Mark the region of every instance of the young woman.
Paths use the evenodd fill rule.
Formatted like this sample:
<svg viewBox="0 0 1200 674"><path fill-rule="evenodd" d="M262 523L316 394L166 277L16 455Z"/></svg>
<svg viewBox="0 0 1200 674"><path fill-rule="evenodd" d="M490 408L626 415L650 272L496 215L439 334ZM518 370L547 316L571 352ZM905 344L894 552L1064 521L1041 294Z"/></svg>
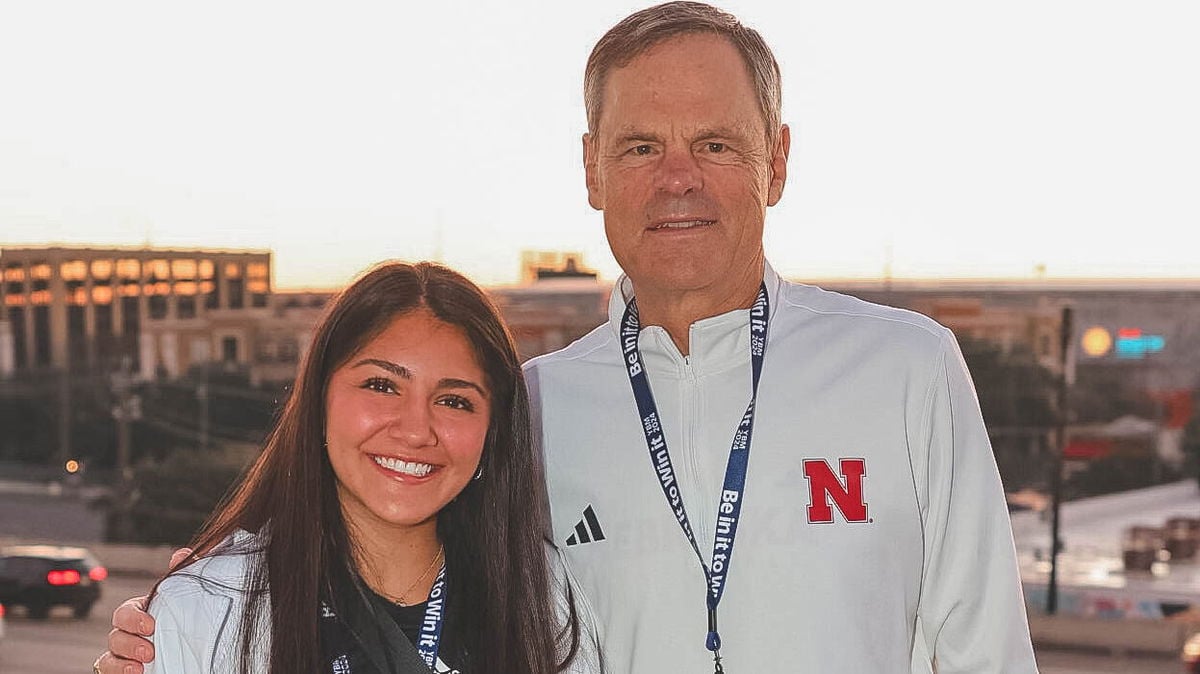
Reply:
<svg viewBox="0 0 1200 674"><path fill-rule="evenodd" d="M519 361L499 314L479 288L454 271L429 263L388 263L373 269L339 295L319 323L290 397L261 454L245 478L195 538L193 554L163 579L151 594L155 658L145 671L160 674L207 672L446 672L519 674L595 670L594 648L580 649L581 631L562 569L548 569L542 477L531 448L527 401Z"/></svg>

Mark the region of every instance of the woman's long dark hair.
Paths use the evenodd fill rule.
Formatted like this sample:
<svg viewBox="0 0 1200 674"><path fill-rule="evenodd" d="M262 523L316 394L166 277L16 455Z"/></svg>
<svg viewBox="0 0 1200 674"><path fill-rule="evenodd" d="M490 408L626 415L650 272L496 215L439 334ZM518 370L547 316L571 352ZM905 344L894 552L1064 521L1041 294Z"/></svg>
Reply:
<svg viewBox="0 0 1200 674"><path fill-rule="evenodd" d="M270 587L270 673L279 674L320 671L319 602L338 574L354 574L354 547L338 501L335 479L324 445L325 397L330 375L398 317L422 307L465 333L484 372L491 392L491 417L481 461L483 478L472 482L437 515L449 582L447 628L453 630L467 660L465 670L504 674L549 674L560 669L577 649L578 629L573 610L565 628L555 620L544 541L546 509L540 462L532 453L527 393L513 342L495 306L477 286L451 269L427 262L380 264L343 291L332 303L317 326L292 391L257 461L196 536L189 562L204 556L239 528L265 535L265 552L246 578L248 598L241 624L241 666L248 671L256 621L265 608L261 589Z"/></svg>

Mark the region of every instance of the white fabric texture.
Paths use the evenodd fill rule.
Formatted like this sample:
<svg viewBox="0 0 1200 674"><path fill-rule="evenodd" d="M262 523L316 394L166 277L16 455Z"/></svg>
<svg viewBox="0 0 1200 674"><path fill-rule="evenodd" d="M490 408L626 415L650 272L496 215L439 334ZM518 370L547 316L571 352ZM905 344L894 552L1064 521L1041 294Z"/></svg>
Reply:
<svg viewBox="0 0 1200 674"><path fill-rule="evenodd" d="M210 674L236 672L239 659L238 629L245 606L243 587L246 570L258 560L255 554L220 554L201 560L163 581L148 610L157 623L152 639L155 649L155 659L146 666L145 674ZM566 671L571 674L589 674L599 671L595 624L585 621L592 613L580 612L580 646L576 657ZM266 672L269 653L269 598L264 598L265 608L258 621L251 661L251 672ZM553 592L561 619L565 616L568 578L559 554L547 545L548 562L553 576ZM230 540L240 547L256 547L253 534L239 530Z"/></svg>
<svg viewBox="0 0 1200 674"><path fill-rule="evenodd" d="M765 275L771 315L740 523L719 618L726 671L886 673L929 672L936 656L938 674L1036 673L1004 494L972 384L952 333L924 316L781 280L768 265ZM619 325L631 287L623 276L610 300L610 321L564 349L526 363L537 437L544 448L553 536L582 592L582 608L595 613L608 672L712 671L712 655L703 647L707 630L706 583L698 561L668 506L651 462L621 352ZM644 327L638 340L689 519L706 561L713 551L714 523L733 434L750 399L749 310L739 310L693 323L685 358L660 326ZM824 460L845 487L850 480L839 472L841 459L862 459L865 521L853 522L804 475L805 460ZM588 507L604 535L583 543L578 531ZM832 523L809 522L808 507L817 500L833 505Z"/></svg>

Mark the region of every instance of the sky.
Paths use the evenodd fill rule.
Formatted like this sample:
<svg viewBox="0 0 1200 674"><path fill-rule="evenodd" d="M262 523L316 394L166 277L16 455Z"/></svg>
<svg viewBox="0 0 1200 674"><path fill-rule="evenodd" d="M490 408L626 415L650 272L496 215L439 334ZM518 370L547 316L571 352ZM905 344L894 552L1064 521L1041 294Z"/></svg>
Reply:
<svg viewBox="0 0 1200 674"><path fill-rule="evenodd" d="M487 284L516 282L522 249L579 251L608 280L620 273L604 241L601 215L587 206L581 159L583 66L594 42L642 2L316 2L110 0L104 3L0 0L0 245L81 244L272 249L278 287L335 287L381 259L438 259ZM1200 4L1191 0L1010 0L1006 2L740 1L720 4L765 35L783 70L783 117L793 130L788 182L781 204L769 210L765 239L768 258L781 273L793 278L1084 277L1200 277Z"/></svg>

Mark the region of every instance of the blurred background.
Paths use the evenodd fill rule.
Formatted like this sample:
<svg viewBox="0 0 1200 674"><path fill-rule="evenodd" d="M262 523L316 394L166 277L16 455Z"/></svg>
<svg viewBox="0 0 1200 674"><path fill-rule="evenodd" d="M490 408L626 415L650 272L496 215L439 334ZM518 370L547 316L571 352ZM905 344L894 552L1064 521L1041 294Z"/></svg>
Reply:
<svg viewBox="0 0 1200 674"><path fill-rule="evenodd" d="M214 2L190 6L123 0L102 4L52 1L0 7L0 548L34 543L85 549L45 554L61 562L90 552L106 570L54 576L104 588L93 612L78 619L67 604L36 620L23 605L0 612L0 672L78 672L102 649L112 606L148 587L253 457L287 392L313 326L332 295L371 264L387 258L440 260L479 281L499 304L526 358L562 347L600 323L618 268L607 249L600 216L587 207L581 159L583 65L596 38L640 4L623 2L475 4ZM1200 7L1193 2L777 3L746 1L721 4L764 34L784 70L784 117L794 133L787 192L767 216L767 256L783 276L930 315L956 332L973 375L1008 497L1035 640L1044 672L1180 672L1184 639L1200 627L1199 419L1193 411L1200 382L1200 47ZM6 591L0 550L0 603Z"/></svg>

